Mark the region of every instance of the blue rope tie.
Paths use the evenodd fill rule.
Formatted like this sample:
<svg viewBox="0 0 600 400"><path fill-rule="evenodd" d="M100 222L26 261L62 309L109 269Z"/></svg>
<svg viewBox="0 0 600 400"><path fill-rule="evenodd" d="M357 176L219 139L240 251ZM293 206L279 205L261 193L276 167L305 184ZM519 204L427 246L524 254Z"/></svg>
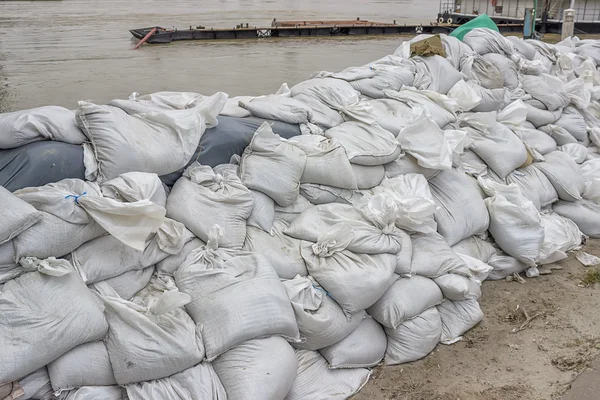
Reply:
<svg viewBox="0 0 600 400"><path fill-rule="evenodd" d="M78 201L79 198L87 194L87 191L85 191L80 195L69 195L65 196L65 199L72 198L74 198L74 202L77 204L79 204Z"/></svg>
<svg viewBox="0 0 600 400"><path fill-rule="evenodd" d="M324 293L332 299L335 300L333 297L334 296L331 296L329 292L328 292L324 289L321 287L317 287L319 286L312 285L315 289L323 291Z"/></svg>

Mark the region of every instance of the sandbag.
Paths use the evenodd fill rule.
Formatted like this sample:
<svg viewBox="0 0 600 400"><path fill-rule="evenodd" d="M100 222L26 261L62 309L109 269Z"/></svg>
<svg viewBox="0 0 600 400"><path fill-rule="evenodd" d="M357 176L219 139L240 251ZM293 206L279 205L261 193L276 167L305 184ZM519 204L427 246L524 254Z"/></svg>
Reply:
<svg viewBox="0 0 600 400"><path fill-rule="evenodd" d="M264 256L258 254L245 252L234 252L217 248L218 242L215 235L206 247L198 249L189 255L185 263L174 273L177 285L182 292L191 295L192 301L185 307L200 329L206 351L206 360L211 361L221 354L242 342L259 337L279 335L294 341L299 339L298 327L285 290L273 268Z"/></svg>
<svg viewBox="0 0 600 400"><path fill-rule="evenodd" d="M250 194L253 200L253 206L252 211L246 222L247 226L259 228L267 232L271 232L272 227L275 216L275 202L267 195L261 192L251 189Z"/></svg>
<svg viewBox="0 0 600 400"><path fill-rule="evenodd" d="M567 201L576 201L581 199L581 195L585 187L585 183L578 166L571 157L561 151L556 151L545 155L545 161L535 164L534 167L542 171L550 181L556 190L560 199Z"/></svg>
<svg viewBox="0 0 600 400"><path fill-rule="evenodd" d="M513 183L518 186L523 196L534 203L537 209L539 210L550 205L558 200L558 195L552 184L544 174L539 169L535 168L535 164L522 168L520 168L507 175L506 182L509 184Z"/></svg>
<svg viewBox="0 0 600 400"><path fill-rule="evenodd" d="M119 386L86 386L66 392L64 392L59 396L59 400L125 400L127 396L125 389Z"/></svg>
<svg viewBox="0 0 600 400"><path fill-rule="evenodd" d="M14 195L0 185L0 204L2 204L3 210L0 216L0 245L8 242L27 229L38 222L42 217L42 213L38 212L34 207Z"/></svg>
<svg viewBox="0 0 600 400"><path fill-rule="evenodd" d="M480 282L478 282L473 278L455 274L445 274L433 279L442 292L444 298L449 300L458 301L470 299L478 300L481 296Z"/></svg>
<svg viewBox="0 0 600 400"><path fill-rule="evenodd" d="M355 164L351 164L353 174L356 179L357 186L358 190L368 190L380 185L385 177L385 168L383 165L371 166L367 166Z"/></svg>
<svg viewBox="0 0 600 400"><path fill-rule="evenodd" d="M557 143L551 136L546 133L536 129L531 129L526 128L515 131L515 134L522 140L524 144L537 151L543 155L550 153L557 150Z"/></svg>
<svg viewBox="0 0 600 400"><path fill-rule="evenodd" d="M312 204L317 205L334 203L349 204L358 204L363 202L368 198L368 194L360 190L355 190L343 189L325 185L305 184L300 185L300 195Z"/></svg>
<svg viewBox="0 0 600 400"><path fill-rule="evenodd" d="M559 119L554 122L554 124L560 126L566 130L574 137L579 141L584 141L587 137L587 125L585 120L581 113L573 106L569 106L564 108L562 114Z"/></svg>
<svg viewBox="0 0 600 400"><path fill-rule="evenodd" d="M65 259L57 266L50 265L45 261L27 259L29 265L43 272L30 272L9 281L0 287L0 312L3 317L0 327L0 382L12 382L48 364L78 345L100 339L106 334L108 327L103 311L103 306L76 274Z"/></svg>
<svg viewBox="0 0 600 400"><path fill-rule="evenodd" d="M270 400L283 399L290 390L296 378L298 366L293 348L282 338L276 337L249 340L235 347L218 357L212 364L214 369L223 385L229 399L250 400L263 399Z"/></svg>
<svg viewBox="0 0 600 400"><path fill-rule="evenodd" d="M306 154L299 148L283 140L271 130L268 124L264 123L256 132L251 142L242 155L239 170L239 175L242 183L250 189L261 191L269 196L279 205L283 207L291 205L299 195L299 184L306 165Z"/></svg>
<svg viewBox="0 0 600 400"><path fill-rule="evenodd" d="M482 99L472 85L467 84L464 80L459 80L450 90L447 94L449 98L455 101L458 105L460 111L465 112L470 111L480 105L482 101Z"/></svg>
<svg viewBox="0 0 600 400"><path fill-rule="evenodd" d="M396 159L401 152L400 145L396 140L393 134L377 125L369 125L359 122L345 122L335 127L325 131L325 136L338 142L343 146L346 151L347 156L351 163L368 166L383 165Z"/></svg>
<svg viewBox="0 0 600 400"><path fill-rule="evenodd" d="M225 231L222 246L241 250L246 234L246 219L250 216L254 203L250 192L242 183L238 177L230 173L223 175L215 173L212 168L194 162L184 173L174 186L167 200L167 216L183 223L186 227L202 240L207 241L210 230L216 224L220 225Z"/></svg>
<svg viewBox="0 0 600 400"><path fill-rule="evenodd" d="M509 57L514 53L514 47L511 41L510 41L498 32L487 28L475 28L465 34L462 41L469 46L476 52L481 55L489 53L494 53L503 54Z"/></svg>
<svg viewBox="0 0 600 400"><path fill-rule="evenodd" d="M581 231L586 235L593 238L600 238L600 206L591 201L585 200L574 201L576 202L566 201L559 201L553 205L553 211L562 216L575 222Z"/></svg>
<svg viewBox="0 0 600 400"><path fill-rule="evenodd" d="M164 207L166 205L167 193L164 185L156 174L140 172L131 172L123 174L116 178L106 182L101 185L101 189L103 196L123 202L134 202L147 199L153 203Z"/></svg>
<svg viewBox="0 0 600 400"><path fill-rule="evenodd" d="M504 106L507 101L507 92L505 88L489 89L484 88L472 80L465 83L474 92L477 97L481 99L478 105L472 108L471 111L476 112L485 112L500 111Z"/></svg>
<svg viewBox="0 0 600 400"><path fill-rule="evenodd" d="M34 372L19 380L19 384L24 393L24 399L34 399L47 400L52 399L53 393L49 375L46 367L42 367Z"/></svg>
<svg viewBox="0 0 600 400"><path fill-rule="evenodd" d="M292 205L285 207L281 207L275 204L275 218L283 220L289 224L299 215L307 209L313 207L309 200L302 196L298 196Z"/></svg>
<svg viewBox="0 0 600 400"><path fill-rule="evenodd" d="M370 255L354 253L348 250L348 246L354 236L351 226L341 223L332 227L330 231L320 236L316 243L302 242L301 253L306 263L308 271L341 307L348 316L373 305L394 282L397 278L394 272L396 268L396 255L387 253Z"/></svg>
<svg viewBox="0 0 600 400"><path fill-rule="evenodd" d="M562 82L556 78L546 75L539 76L529 75L522 75L520 79L524 90L534 98L542 102L550 112L569 106L570 100L563 87L561 89Z"/></svg>
<svg viewBox="0 0 600 400"><path fill-rule="evenodd" d="M347 368L366 368L375 366L383 359L387 344L386 335L381 325L371 318L368 317L363 319L358 327L349 335L344 339L335 344L319 350L320 354L328 361L330 369Z"/></svg>
<svg viewBox="0 0 600 400"><path fill-rule="evenodd" d="M411 174L418 174L423 175L426 179L430 179L439 173L441 170L422 167L414 157L409 154L405 154L400 156L395 160L385 165L386 177L389 178L393 178L400 175Z"/></svg>
<svg viewBox="0 0 600 400"><path fill-rule="evenodd" d="M309 278L297 276L295 278L283 282L296 317L300 334L301 342L292 345L297 348L308 350L318 350L338 343L357 329L366 313L362 310L354 314L348 319L338 304L320 287Z"/></svg>
<svg viewBox="0 0 600 400"><path fill-rule="evenodd" d="M415 104L424 107L429 113L439 127L443 127L457 120L456 113L459 109L458 105L455 101L444 95L430 90L418 90L414 88L403 88L399 91L386 90L385 93L387 97L404 103L413 108Z"/></svg>
<svg viewBox="0 0 600 400"><path fill-rule="evenodd" d="M541 248L538 260L538 264L549 264L567 258L567 252L575 249L582 243L583 235L576 224L571 220L563 217L556 213L549 212L541 214L541 222L544 229L544 241Z"/></svg>
<svg viewBox="0 0 600 400"><path fill-rule="evenodd" d="M586 147L580 144L576 143L568 143L561 146L560 145L559 150L569 155L577 164L581 164L586 160L588 155L588 151Z"/></svg>
<svg viewBox="0 0 600 400"><path fill-rule="evenodd" d="M135 384L126 385L127 397L131 400L166 399L175 400L200 399L226 400L227 395L223 386L212 366L210 363L202 363L166 378Z"/></svg>
<svg viewBox="0 0 600 400"><path fill-rule="evenodd" d="M516 259L510 256L503 254L494 254L489 259L488 263L493 269L490 273L487 278L489 280L500 280L504 279L509 276L514 274L518 274L524 271L529 267Z"/></svg>
<svg viewBox="0 0 600 400"><path fill-rule="evenodd" d="M185 244L182 249L178 254L171 255L156 264L156 268L159 273L172 276L175 272L185 260L191 251L206 245L206 243L199 239L194 237L194 238ZM189 231L185 234L192 234Z"/></svg>
<svg viewBox="0 0 600 400"><path fill-rule="evenodd" d="M376 303L367 309L367 313L386 328L395 329L405 321L413 318L420 314L424 311L439 304L443 301L443 296L440 289L433 280L420 276L399 278L385 293Z"/></svg>
<svg viewBox="0 0 600 400"><path fill-rule="evenodd" d="M489 224L489 216L485 204L479 195L477 184L459 171L443 171L435 177L428 181L434 199L438 207L435 213L438 231L451 246L466 238L476 234L485 232Z"/></svg>
<svg viewBox="0 0 600 400"><path fill-rule="evenodd" d="M504 77L495 64L491 62L479 55L472 55L464 58L461 61L460 71L465 75L468 80L472 80L484 88L489 89L496 89L505 87L504 81Z"/></svg>
<svg viewBox="0 0 600 400"><path fill-rule="evenodd" d="M450 247L442 236L436 232L428 234L417 234L412 236L413 251L413 255L411 267L410 271L403 271L403 274L418 275L430 278L434 278L447 273L456 273L466 276L472 275L464 262Z"/></svg>
<svg viewBox="0 0 600 400"><path fill-rule="evenodd" d="M399 90L404 86L413 86L414 82L414 73L402 67L375 64L370 66L369 70L375 74L375 76L351 81L350 84L354 89L364 95L374 99L385 98L384 90Z"/></svg>
<svg viewBox="0 0 600 400"><path fill-rule="evenodd" d="M109 285L120 297L126 300L131 299L134 295L145 287L149 282L153 275L155 270L154 265L140 270L135 270L129 271L117 276L102 281Z"/></svg>
<svg viewBox="0 0 600 400"><path fill-rule="evenodd" d="M280 279L292 279L297 275L304 276L308 275L305 264L300 252L301 241L284 234L284 232L289 226L284 220L275 220L270 234L260 229L249 227L247 229L247 234L243 249L247 251L262 254L268 260Z"/></svg>
<svg viewBox="0 0 600 400"><path fill-rule="evenodd" d="M291 124L297 124L309 122L312 118L312 110L299 100L278 95L268 95L255 98L247 102L241 101L239 102L242 107L247 109L253 115L257 117L267 119L279 121Z"/></svg>
<svg viewBox="0 0 600 400"><path fill-rule="evenodd" d="M476 236L472 236L463 240L452 246L452 250L460 255L463 254L472 257L481 261L488 264L489 259L495 254L499 252L490 242L482 240Z"/></svg>
<svg viewBox="0 0 600 400"><path fill-rule="evenodd" d="M286 400L319 399L340 400L344 400L350 397L359 391L367 382L371 374L369 370L364 368L346 369L329 369L326 359L316 351L300 350L296 350L296 355L298 362L298 366L297 377L285 399Z"/></svg>
<svg viewBox="0 0 600 400"><path fill-rule="evenodd" d="M435 307L431 307L413 318L404 322L395 329L385 328L385 332L388 340L388 345L385 354L384 361L386 365L393 365L411 362L422 358L434 350L440 339L442 332L442 324L439 312Z"/></svg>
<svg viewBox="0 0 600 400"><path fill-rule="evenodd" d="M442 324L442 334L439 342L445 344L451 344L461 339L461 336L480 322L483 318L483 314L477 300L451 301L448 300L437 306L438 311L440 315Z"/></svg>
<svg viewBox="0 0 600 400"><path fill-rule="evenodd" d="M509 58L504 55L495 53L488 53L483 55L483 59L495 66L502 75L503 79L503 86L509 89L513 90L517 88L519 84L517 69L516 64Z"/></svg>
<svg viewBox="0 0 600 400"><path fill-rule="evenodd" d="M95 341L80 345L66 353L48 365L48 370L53 390L56 391L68 390L83 386L106 386L117 385L106 347L103 341Z"/></svg>
<svg viewBox="0 0 600 400"><path fill-rule="evenodd" d="M370 100L369 103L373 109L373 114L375 117L376 121L380 126L397 136L401 129L407 125L410 121L412 112L411 107L402 102L392 99L383 98L381 99Z"/></svg>
<svg viewBox="0 0 600 400"><path fill-rule="evenodd" d="M539 109L530 105L526 103L527 109L528 107L527 121L531 122L536 128L550 124L552 124L558 120L562 114L562 110L551 111Z"/></svg>
<svg viewBox="0 0 600 400"><path fill-rule="evenodd" d="M54 106L45 106L31 109L7 113L0 114L0 149L7 149L16 148L37 141L50 140L79 145L86 141L86 138L77 125L74 112L62 107Z"/></svg>
<svg viewBox="0 0 600 400"><path fill-rule="evenodd" d="M449 61L438 55L427 57L415 56L410 59L415 66L416 70L414 85L418 90L428 90L440 93L445 95L459 80L463 79L463 75L455 69Z"/></svg>
<svg viewBox="0 0 600 400"><path fill-rule="evenodd" d="M516 36L507 36L506 38L513 44L515 51L522 55L529 60L533 60L537 51L532 45L526 42L522 39ZM511 55L506 55L509 56Z"/></svg>
<svg viewBox="0 0 600 400"><path fill-rule="evenodd" d="M576 144L578 140L570 134L567 130L557 125L551 124L547 124L549 125L542 126L537 129L544 132L553 138L557 144L560 146L571 143Z"/></svg>

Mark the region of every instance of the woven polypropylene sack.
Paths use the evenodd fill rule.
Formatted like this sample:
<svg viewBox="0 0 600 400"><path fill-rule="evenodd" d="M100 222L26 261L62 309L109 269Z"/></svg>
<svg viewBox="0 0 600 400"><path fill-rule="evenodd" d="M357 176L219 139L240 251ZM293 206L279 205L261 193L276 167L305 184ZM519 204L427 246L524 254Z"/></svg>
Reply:
<svg viewBox="0 0 600 400"><path fill-rule="evenodd" d="M109 285L120 297L126 300L131 299L134 295L145 287L150 281L155 271L154 265L140 270L135 270L129 271L117 276L102 281Z"/></svg>
<svg viewBox="0 0 600 400"><path fill-rule="evenodd" d="M419 234L412 236L413 254L411 268L409 271L403 271L403 274L415 274L431 278L435 278L443 274L450 273L458 273L469 277L470 273L468 268L463 261L450 247L443 237L437 233Z"/></svg>
<svg viewBox="0 0 600 400"><path fill-rule="evenodd" d="M507 184L514 183L521 189L521 193L528 199L532 201L538 210L542 208L550 205L558 200L558 195L553 185L543 173L533 165L518 169L507 175L506 180Z"/></svg>
<svg viewBox="0 0 600 400"><path fill-rule="evenodd" d="M550 181L556 190L560 199L567 201L576 201L581 199L581 195L585 187L585 182L578 166L569 155L559 151L555 151L544 156L545 161L537 163L533 166L543 172Z"/></svg>
<svg viewBox="0 0 600 400"><path fill-rule="evenodd" d="M553 205L553 210L558 214L575 222L579 228L584 234L593 238L600 238L600 205L588 200L580 200L575 202L565 201L559 201Z"/></svg>
<svg viewBox="0 0 600 400"><path fill-rule="evenodd" d="M550 153L557 150L557 143L551 136L546 133L536 129L529 129L525 128L514 132L515 134L520 137L523 142L528 146L543 155Z"/></svg>
<svg viewBox="0 0 600 400"><path fill-rule="evenodd" d="M442 334L439 342L446 344L450 344L459 340L462 335L480 322L483 318L483 314L477 300L451 301L447 301L437 306L442 322Z"/></svg>
<svg viewBox="0 0 600 400"><path fill-rule="evenodd" d="M487 263L494 254L498 253L498 249L495 248L492 243L485 241L481 239L476 236L472 236L463 240L452 246L452 250L457 253L466 255L472 257L481 261Z"/></svg>
<svg viewBox="0 0 600 400"><path fill-rule="evenodd" d="M504 86L511 90L517 88L519 84L517 69L516 64L509 58L501 54L492 53L488 53L483 56L485 60L491 63L499 70L502 75L504 79Z"/></svg>
<svg viewBox="0 0 600 400"><path fill-rule="evenodd" d="M29 204L15 196L0 185L0 203L4 209L0 217L0 245L9 241L36 223L42 218L42 214Z"/></svg>
<svg viewBox="0 0 600 400"><path fill-rule="evenodd" d="M186 243L178 254L171 255L156 264L156 269L161 273L167 274L172 276L177 269L181 266L189 254L192 250L200 248L206 245L205 242L197 238L193 238L193 239Z"/></svg>

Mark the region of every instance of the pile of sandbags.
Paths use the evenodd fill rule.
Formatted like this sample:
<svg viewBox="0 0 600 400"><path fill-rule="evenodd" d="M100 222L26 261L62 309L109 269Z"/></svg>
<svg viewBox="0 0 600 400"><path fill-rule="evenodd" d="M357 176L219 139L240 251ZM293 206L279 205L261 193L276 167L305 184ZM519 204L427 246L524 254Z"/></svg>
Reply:
<svg viewBox="0 0 600 400"><path fill-rule="evenodd" d="M485 317L479 305L482 281L503 279L519 272L536 277L539 266L559 261L581 245L584 235L600 238L600 106L597 44L572 38L555 46L507 37L480 27L465 34L462 40L442 34L439 55L411 55L411 45L432 37L424 34L402 45L393 55L336 73L321 71L290 89L284 84L276 94L230 98L221 93L208 97L195 93L161 92L98 105L82 101L75 112L52 106L0 115L0 165L17 150L43 151L44 139L61 146L79 146L79 174L39 179L44 184L20 186L7 180L6 189L0 186L0 298L0 396L15 399L347 399L368 382L371 367L411 362L427 356L439 343L452 344Z"/></svg>

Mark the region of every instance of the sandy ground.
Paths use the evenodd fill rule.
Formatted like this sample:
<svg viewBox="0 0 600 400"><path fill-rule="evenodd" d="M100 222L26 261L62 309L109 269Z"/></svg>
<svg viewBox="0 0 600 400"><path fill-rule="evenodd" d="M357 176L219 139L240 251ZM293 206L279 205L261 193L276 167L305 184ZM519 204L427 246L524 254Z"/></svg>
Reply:
<svg viewBox="0 0 600 400"><path fill-rule="evenodd" d="M551 274L529 279L524 283L501 281L483 283L481 304L485 317L481 323L464 335L464 340L451 346L440 345L426 358L409 364L376 368L370 381L353 400L518 400L524 399L531 400L559 399L570 387L575 378L588 367L600 352L600 284L584 285L582 281L589 270L571 255L568 259L555 264L561 270L553 270ZM589 240L583 250L600 257L600 240ZM524 310L532 319L527 325Z"/></svg>

